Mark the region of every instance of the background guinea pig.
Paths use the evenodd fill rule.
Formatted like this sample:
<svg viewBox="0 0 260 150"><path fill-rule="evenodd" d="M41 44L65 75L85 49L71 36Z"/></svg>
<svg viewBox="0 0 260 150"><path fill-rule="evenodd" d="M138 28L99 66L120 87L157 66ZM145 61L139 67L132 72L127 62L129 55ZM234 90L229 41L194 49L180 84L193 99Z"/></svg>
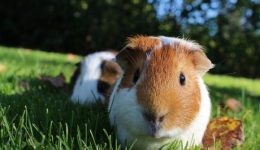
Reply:
<svg viewBox="0 0 260 150"><path fill-rule="evenodd" d="M175 140L181 141L183 145L188 144L189 146L200 144L210 117L211 104L207 89L201 77L210 69L214 66L204 53L201 46L196 43L182 39L165 37L164 36L156 37L137 36L129 39L127 46L117 55L116 59L122 68L124 72L116 83L110 98L109 107L109 115L110 123L115 126L119 140L122 145L132 144L136 140L134 147L138 149L156 149Z"/></svg>
<svg viewBox="0 0 260 150"><path fill-rule="evenodd" d="M91 54L90 54L83 59L78 65L76 70L73 76L72 75L71 83L73 87L73 91L71 96L71 100L74 102L78 102L81 104L86 104L95 102L98 100L102 100L102 102L106 104L109 102L107 102L111 93L113 85L120 75L121 73L121 69L119 65L115 62L114 61L115 56L117 53L113 51L101 51L103 52L98 52Z"/></svg>

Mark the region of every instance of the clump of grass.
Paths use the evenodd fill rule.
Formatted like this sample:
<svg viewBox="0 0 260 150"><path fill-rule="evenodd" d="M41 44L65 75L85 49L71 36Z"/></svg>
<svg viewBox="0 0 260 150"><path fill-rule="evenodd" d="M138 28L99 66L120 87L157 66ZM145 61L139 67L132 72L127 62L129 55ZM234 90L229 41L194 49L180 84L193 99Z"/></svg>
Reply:
<svg viewBox="0 0 260 150"><path fill-rule="evenodd" d="M107 149L111 150L116 149L120 150L120 147L111 135L104 129L101 131L104 138L102 142L96 140L96 135L93 130L89 129L86 123L83 127L76 126L74 133L72 135L69 123L61 123L63 122L56 123L52 121L45 127L46 131L43 131L39 125L35 123L31 122L28 111L26 106L22 114L16 116L12 121L7 118L9 108L5 107L0 107L0 120L1 124L0 133L0 149L81 149L79 150L87 149L91 150L102 149Z"/></svg>

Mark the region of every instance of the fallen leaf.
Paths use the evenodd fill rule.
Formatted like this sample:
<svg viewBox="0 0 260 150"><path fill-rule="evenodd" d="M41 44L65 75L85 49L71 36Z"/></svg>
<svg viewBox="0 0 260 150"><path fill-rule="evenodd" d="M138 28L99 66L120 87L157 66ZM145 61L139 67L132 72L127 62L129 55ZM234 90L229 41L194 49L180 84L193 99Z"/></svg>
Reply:
<svg viewBox="0 0 260 150"><path fill-rule="evenodd" d="M237 100L233 98L230 98L225 101L225 106L229 109L234 112L238 112L241 111L242 107L242 104Z"/></svg>
<svg viewBox="0 0 260 150"><path fill-rule="evenodd" d="M6 69L5 65L1 64L0 65L0 73L4 72Z"/></svg>
<svg viewBox="0 0 260 150"><path fill-rule="evenodd" d="M33 52L32 51L32 49L27 48L23 50L26 52L29 53Z"/></svg>
<svg viewBox="0 0 260 150"><path fill-rule="evenodd" d="M77 55L76 55L69 53L67 56L67 60L71 61L75 61L77 59Z"/></svg>
<svg viewBox="0 0 260 150"><path fill-rule="evenodd" d="M225 117L221 117L211 120L210 123L209 123L203 139L203 147L206 149L212 149L216 143L217 143L221 144L219 146L221 150L232 150L230 149L238 146L242 144L244 140L244 136L243 129L242 121L237 119Z"/></svg>
<svg viewBox="0 0 260 150"><path fill-rule="evenodd" d="M43 75L42 74L41 78L43 81L48 81L49 82L55 87L59 88L64 86L65 84L65 77L62 73L58 75L59 76L54 77Z"/></svg>

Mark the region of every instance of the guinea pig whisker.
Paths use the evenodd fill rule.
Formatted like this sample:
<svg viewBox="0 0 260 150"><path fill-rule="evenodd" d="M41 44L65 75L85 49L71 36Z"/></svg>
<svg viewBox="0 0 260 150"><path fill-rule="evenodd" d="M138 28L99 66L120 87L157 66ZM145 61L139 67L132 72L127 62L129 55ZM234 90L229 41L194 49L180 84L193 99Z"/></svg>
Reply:
<svg viewBox="0 0 260 150"><path fill-rule="evenodd" d="M126 51L128 57L130 62L134 65L137 66L137 63L134 57L130 54L128 54L130 53Z"/></svg>
<svg viewBox="0 0 260 150"><path fill-rule="evenodd" d="M129 58L131 59L129 59L133 66L137 66L137 62L136 61L133 57L129 55Z"/></svg>

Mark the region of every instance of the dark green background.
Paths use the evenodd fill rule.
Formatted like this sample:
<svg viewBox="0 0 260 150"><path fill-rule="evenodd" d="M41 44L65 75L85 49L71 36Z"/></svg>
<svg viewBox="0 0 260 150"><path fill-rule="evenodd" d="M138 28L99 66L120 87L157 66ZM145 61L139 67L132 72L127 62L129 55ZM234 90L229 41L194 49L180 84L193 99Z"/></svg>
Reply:
<svg viewBox="0 0 260 150"><path fill-rule="evenodd" d="M256 78L260 76L260 63L259 59L260 53L260 0L219 0L185 0L181 1L175 0L148 0L131 0L127 1L117 0L1 0L0 5L0 44L15 47L35 48L48 51L64 52L68 52L85 55L91 52L110 48L121 49L125 43L126 37L138 34L153 35L163 35L183 37L197 41L206 48L207 54L216 65L212 73L219 73L228 75L252 77ZM218 14L210 17L210 11Z"/></svg>

